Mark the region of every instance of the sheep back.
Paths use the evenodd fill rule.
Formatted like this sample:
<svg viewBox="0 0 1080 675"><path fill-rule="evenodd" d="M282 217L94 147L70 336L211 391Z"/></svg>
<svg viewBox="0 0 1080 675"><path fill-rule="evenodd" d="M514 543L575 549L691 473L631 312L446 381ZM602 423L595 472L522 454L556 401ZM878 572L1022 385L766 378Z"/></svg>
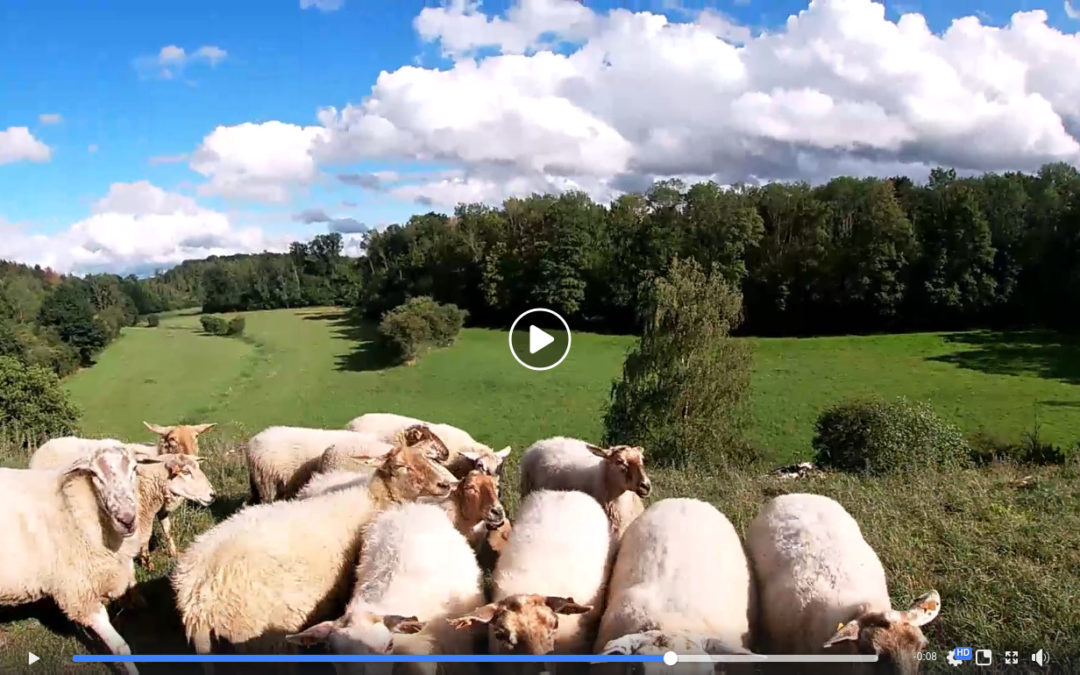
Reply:
<svg viewBox="0 0 1080 675"><path fill-rule="evenodd" d="M774 653L821 653L825 642L834 634L839 623L845 623L864 611L883 611L891 608L884 570L876 554L863 538L859 525L839 503L819 494L788 494L773 499L764 506L751 524L746 539L747 551L758 582L762 635Z"/></svg>

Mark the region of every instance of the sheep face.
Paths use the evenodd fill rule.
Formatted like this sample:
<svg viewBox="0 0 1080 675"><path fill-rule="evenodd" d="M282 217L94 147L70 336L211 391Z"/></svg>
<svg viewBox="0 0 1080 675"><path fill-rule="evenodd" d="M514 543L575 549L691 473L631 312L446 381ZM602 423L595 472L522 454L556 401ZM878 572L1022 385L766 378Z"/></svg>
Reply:
<svg viewBox="0 0 1080 675"><path fill-rule="evenodd" d="M493 654L526 654L537 655L551 653L555 646L555 636L559 625L558 614L579 614L591 611L592 607L575 603L572 598L522 594L508 597L498 602L479 607L468 615L450 621L451 625L459 629L482 625L487 625L489 648Z"/></svg>
<svg viewBox="0 0 1080 675"><path fill-rule="evenodd" d="M639 447L621 445L604 448L592 445L587 445L590 452L604 459L604 478L605 486L610 496L616 497L626 491L632 491L642 498L647 497L651 492L651 482L644 469L643 448Z"/></svg>
<svg viewBox="0 0 1080 675"><path fill-rule="evenodd" d="M428 426L424 425L411 425L404 430L403 435L404 444L408 446L424 445L429 457L435 461L444 462L450 457L449 448L434 434Z"/></svg>
<svg viewBox="0 0 1080 675"><path fill-rule="evenodd" d="M109 516L110 524L116 532L124 537L134 535L136 528L137 502L136 493L136 472L137 464L132 453L122 446L106 448L100 448L89 455L78 459L67 469L67 473L81 473L89 476L95 491L99 505L103 512Z"/></svg>
<svg viewBox="0 0 1080 675"><path fill-rule="evenodd" d="M878 663L879 669L905 674L912 674L918 672L917 652L925 650L929 642L919 628L934 619L940 611L941 599L937 591L931 591L916 599L907 611L868 612L840 627L837 633L825 643L824 647L866 654L878 654L881 658Z"/></svg>
<svg viewBox="0 0 1080 675"><path fill-rule="evenodd" d="M334 654L353 655L389 654L393 652L395 634L415 633L421 630L424 625L414 617L405 617L393 615L380 616L369 612L360 612L352 615L346 615L334 621L325 621L315 625L297 634L287 635L286 639L290 642L304 646L310 646L326 643ZM356 664L352 666L359 672L364 672L363 664ZM347 666L343 672L351 672Z"/></svg>
<svg viewBox="0 0 1080 675"><path fill-rule="evenodd" d="M423 444L415 446L397 446L389 452L376 473L387 482L392 491L402 500L415 501L441 501L450 496L458 481L445 467L428 459L425 448Z"/></svg>
<svg viewBox="0 0 1080 675"><path fill-rule="evenodd" d="M506 458L510 453L511 449L510 446L496 452L481 450L462 451L460 454L470 460L473 464L474 468L497 478L501 477L503 464Z"/></svg>
<svg viewBox="0 0 1080 675"><path fill-rule="evenodd" d="M469 523L478 523L483 521L489 530L495 530L501 527L506 521L505 512L499 500L497 486L494 477L480 470L473 470L463 478L457 488L461 493L460 506L461 514Z"/></svg>
<svg viewBox="0 0 1080 675"><path fill-rule="evenodd" d="M199 467L198 458L187 455L180 455L165 456L165 463L169 474L168 487L171 494L177 497L190 500L205 506L211 504L215 497L215 492L208 478Z"/></svg>
<svg viewBox="0 0 1080 675"><path fill-rule="evenodd" d="M145 428L159 436L158 445L160 453L178 453L192 455L198 455L199 448L198 443L198 436L208 431L214 427L214 423L195 425L180 425L165 427L143 421Z"/></svg>

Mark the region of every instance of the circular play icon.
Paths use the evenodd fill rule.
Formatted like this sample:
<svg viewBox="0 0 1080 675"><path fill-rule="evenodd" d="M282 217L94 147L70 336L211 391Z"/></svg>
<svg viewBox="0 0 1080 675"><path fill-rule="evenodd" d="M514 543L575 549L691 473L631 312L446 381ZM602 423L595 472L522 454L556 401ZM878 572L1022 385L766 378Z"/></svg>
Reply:
<svg viewBox="0 0 1080 675"><path fill-rule="evenodd" d="M552 310L544 308L535 308L526 311L517 317L511 325L509 340L510 351L515 360L526 368L539 371L548 370L557 366L565 359L569 352L571 344L571 336L567 322L557 313Z"/></svg>

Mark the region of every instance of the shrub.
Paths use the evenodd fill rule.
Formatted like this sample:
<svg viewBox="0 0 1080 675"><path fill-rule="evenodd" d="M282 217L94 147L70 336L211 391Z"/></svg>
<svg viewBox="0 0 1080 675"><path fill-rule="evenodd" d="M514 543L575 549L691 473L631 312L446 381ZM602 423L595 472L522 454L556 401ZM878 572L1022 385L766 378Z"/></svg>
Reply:
<svg viewBox="0 0 1080 675"><path fill-rule="evenodd" d="M929 467L954 467L967 464L971 453L969 445L958 428L940 418L927 403L909 401L903 397L892 400L874 399L843 402L828 409L819 416L813 441L816 462L822 466L862 474L883 474L916 470Z"/></svg>
<svg viewBox="0 0 1080 675"><path fill-rule="evenodd" d="M26 365L11 356L0 356L0 429L4 430L8 440L14 440L24 445L36 445L51 437L75 434L79 412L77 408L71 403L56 374L50 370L37 365Z"/></svg>
<svg viewBox="0 0 1080 675"><path fill-rule="evenodd" d="M750 380L752 356L748 343L730 338L730 333L741 321L742 294L728 285L715 270L708 275L696 261L674 260L666 277L658 278L651 287L644 331L636 347L626 356L621 379L613 383L604 421L606 442L643 445L650 462L662 465L684 465L690 460L715 464L747 464L757 458L743 435L746 424L745 402Z"/></svg>
<svg viewBox="0 0 1080 675"><path fill-rule="evenodd" d="M1031 432L1025 433L1020 441L1007 441L1001 438L981 433L974 434L969 442L971 448L970 455L975 464L984 465L1002 461L1033 465L1057 465L1064 464L1071 458L1077 455L1078 447L1065 448L1042 441L1037 428Z"/></svg>
<svg viewBox="0 0 1080 675"><path fill-rule="evenodd" d="M246 323L244 317L236 316L227 322L227 330L226 334L232 336L238 336L243 334Z"/></svg>
<svg viewBox="0 0 1080 675"><path fill-rule="evenodd" d="M410 299L401 305L385 313L379 325L379 332L384 344L402 362L412 362L425 350L433 346L444 347L454 344L468 313L451 304L441 304L426 296L418 296Z"/></svg>
<svg viewBox="0 0 1080 675"><path fill-rule="evenodd" d="M199 318L203 331L208 334L213 335L226 335L228 332L228 322L220 317L209 315L205 315Z"/></svg>
<svg viewBox="0 0 1080 675"><path fill-rule="evenodd" d="M160 318L158 314L149 314L146 318L146 322L148 327L158 327L160 323Z"/></svg>

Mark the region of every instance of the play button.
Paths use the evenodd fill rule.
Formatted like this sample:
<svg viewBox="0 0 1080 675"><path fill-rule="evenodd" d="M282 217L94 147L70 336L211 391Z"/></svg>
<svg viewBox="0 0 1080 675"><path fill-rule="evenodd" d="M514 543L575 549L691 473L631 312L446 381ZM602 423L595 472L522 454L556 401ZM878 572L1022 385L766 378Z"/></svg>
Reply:
<svg viewBox="0 0 1080 675"><path fill-rule="evenodd" d="M529 353L533 354L556 341L551 335L534 325L530 325L529 332Z"/></svg>
<svg viewBox="0 0 1080 675"><path fill-rule="evenodd" d="M28 665L32 665L40 660L38 656L32 652L28 652Z"/></svg>
<svg viewBox="0 0 1080 675"><path fill-rule="evenodd" d="M544 308L536 308L527 311L518 316L510 327L509 344L512 356L520 364L529 369L539 371L548 370L557 366L565 359L569 352L571 340L568 324L557 312Z"/></svg>

